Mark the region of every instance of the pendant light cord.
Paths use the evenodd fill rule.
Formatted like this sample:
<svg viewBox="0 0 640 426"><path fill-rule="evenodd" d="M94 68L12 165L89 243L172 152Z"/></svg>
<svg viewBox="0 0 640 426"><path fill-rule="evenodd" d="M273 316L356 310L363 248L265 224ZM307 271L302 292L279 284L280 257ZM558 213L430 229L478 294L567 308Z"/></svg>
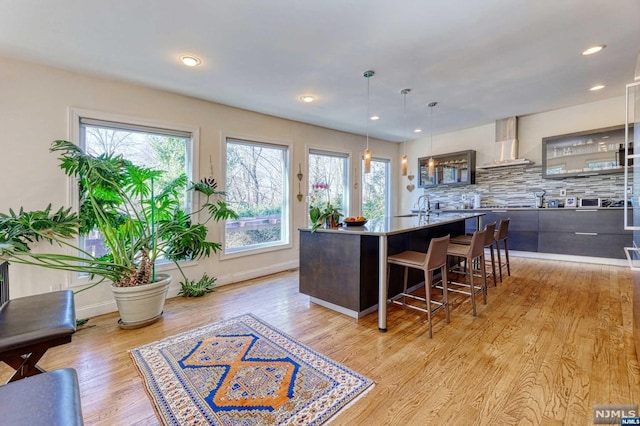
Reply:
<svg viewBox="0 0 640 426"><path fill-rule="evenodd" d="M435 161L433 157L433 109L437 104L437 102L432 102L427 105L431 108L430 117L430 158L428 163L429 177L433 177L435 174Z"/></svg>
<svg viewBox="0 0 640 426"><path fill-rule="evenodd" d="M427 105L430 107L430 154L432 158L433 156L433 110L434 108L437 104L437 102L432 102Z"/></svg>
<svg viewBox="0 0 640 426"><path fill-rule="evenodd" d="M401 92L403 95L404 119L404 124L403 131L405 138L405 144L406 144L408 140L407 135L407 112L406 101L407 95L410 91L412 89L403 89Z"/></svg>
<svg viewBox="0 0 640 426"><path fill-rule="evenodd" d="M367 102L366 133L366 148L368 151L369 147L369 128L370 122L369 124L370 118L370 78L373 74L373 72L372 71L368 71L363 74L365 75L363 76L367 78Z"/></svg>
<svg viewBox="0 0 640 426"><path fill-rule="evenodd" d="M372 70L371 70L363 72L363 76L367 79L367 111L366 124L367 122L366 131L366 148L368 151L369 147L369 132L370 110L370 78L376 73Z"/></svg>

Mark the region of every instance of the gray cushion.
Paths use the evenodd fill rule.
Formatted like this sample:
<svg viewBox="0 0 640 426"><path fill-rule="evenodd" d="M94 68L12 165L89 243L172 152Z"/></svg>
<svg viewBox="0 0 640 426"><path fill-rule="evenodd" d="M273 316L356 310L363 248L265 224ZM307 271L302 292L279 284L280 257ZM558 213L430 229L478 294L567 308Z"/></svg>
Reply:
<svg viewBox="0 0 640 426"><path fill-rule="evenodd" d="M66 426L83 425L80 397L76 372L72 369L68 368L48 372L0 386L0 424L18 426L24 425L33 426Z"/></svg>
<svg viewBox="0 0 640 426"><path fill-rule="evenodd" d="M6 351L35 344L56 338L67 336L75 332L76 326L74 296L72 290L65 290L24 297L10 300L0 307L0 352Z"/></svg>

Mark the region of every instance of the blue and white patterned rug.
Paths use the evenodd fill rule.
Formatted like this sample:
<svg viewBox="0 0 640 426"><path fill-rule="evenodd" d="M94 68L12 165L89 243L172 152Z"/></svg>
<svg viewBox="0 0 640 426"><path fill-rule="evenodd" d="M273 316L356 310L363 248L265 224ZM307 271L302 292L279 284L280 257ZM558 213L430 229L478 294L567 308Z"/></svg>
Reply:
<svg viewBox="0 0 640 426"><path fill-rule="evenodd" d="M373 388L373 382L309 348L249 313L164 339L132 350L131 356L142 377L159 417L165 425L257 425L321 425L357 398Z"/></svg>

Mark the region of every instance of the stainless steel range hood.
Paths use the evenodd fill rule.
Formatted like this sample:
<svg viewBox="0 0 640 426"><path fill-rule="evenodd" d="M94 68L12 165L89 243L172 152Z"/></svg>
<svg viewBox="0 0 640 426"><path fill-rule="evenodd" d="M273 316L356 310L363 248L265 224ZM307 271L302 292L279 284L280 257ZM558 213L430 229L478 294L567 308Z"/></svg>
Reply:
<svg viewBox="0 0 640 426"><path fill-rule="evenodd" d="M496 136L494 148L494 161L490 163L479 166L476 168L483 169L528 165L535 164L531 161L523 158L518 158L517 121L517 117L513 116L496 121L495 128L495 132Z"/></svg>

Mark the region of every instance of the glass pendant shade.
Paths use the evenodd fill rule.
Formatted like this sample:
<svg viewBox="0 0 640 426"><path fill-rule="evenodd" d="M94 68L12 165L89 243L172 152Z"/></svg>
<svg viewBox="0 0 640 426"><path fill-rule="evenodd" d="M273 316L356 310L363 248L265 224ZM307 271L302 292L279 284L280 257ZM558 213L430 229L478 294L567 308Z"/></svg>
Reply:
<svg viewBox="0 0 640 426"><path fill-rule="evenodd" d="M401 157L401 170L402 176L407 176L408 158L406 154Z"/></svg>
<svg viewBox="0 0 640 426"><path fill-rule="evenodd" d="M371 169L371 161L372 155L371 151L367 148L364 152L364 173L370 173Z"/></svg>
<svg viewBox="0 0 640 426"><path fill-rule="evenodd" d="M429 177L432 178L435 173L435 162L433 158L433 109L437 104L437 102L432 102L427 105L430 109L430 154L431 156L428 162L428 167Z"/></svg>

